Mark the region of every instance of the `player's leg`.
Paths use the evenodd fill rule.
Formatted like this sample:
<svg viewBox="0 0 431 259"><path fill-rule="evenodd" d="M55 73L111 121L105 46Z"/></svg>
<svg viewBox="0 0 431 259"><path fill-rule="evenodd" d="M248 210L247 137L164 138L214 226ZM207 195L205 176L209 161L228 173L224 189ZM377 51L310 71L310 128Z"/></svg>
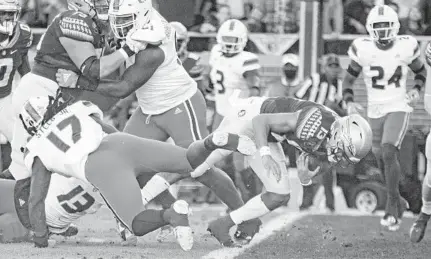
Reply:
<svg viewBox="0 0 431 259"><path fill-rule="evenodd" d="M387 190L387 201L385 211L385 216L382 222L383 224L388 226L389 230L396 231L400 225L400 220L403 210L401 203L401 198L399 190L399 185L401 173L401 168L399 160L399 149L402 142L407 131L409 122L410 114L405 112L396 112L387 114L383 132L381 150L384 167L385 178Z"/></svg>
<svg viewBox="0 0 431 259"><path fill-rule="evenodd" d="M268 174L262 163L261 157L257 154L250 158L250 165L261 180L265 188L265 192L252 198L243 206L238 209L233 211L226 216L210 223L208 229L224 246L231 246L234 244L229 235L229 230L232 226L240 224L246 221L261 217L262 216L279 207L290 199L290 187L284 154L280 144L278 143L270 143L269 145L274 158L279 164L282 173L280 181L277 181L273 175Z"/></svg>
<svg viewBox="0 0 431 259"><path fill-rule="evenodd" d="M172 207L166 210L149 210L145 211L141 196L140 188L136 179L137 173L153 173L154 164L151 160L154 156L150 156L152 146L147 146L141 142L134 140L142 140L142 139L124 134L111 134L105 138L98 150L92 153L89 157L87 161L85 170L87 179L97 188L108 206L122 224L129 229L129 231L138 236L144 235L166 224L171 224L176 230L178 241L184 250L190 250L193 243L192 231L189 226L188 219L188 204L183 201L175 202ZM137 151L141 151L142 155L132 153Z"/></svg>
<svg viewBox="0 0 431 259"><path fill-rule="evenodd" d="M384 122L385 122L386 118L386 116L379 118L369 118L369 122L372 129L373 134L372 147L372 151L374 154L376 158L378 167L383 171L382 156L381 148Z"/></svg>
<svg viewBox="0 0 431 259"><path fill-rule="evenodd" d="M185 148L189 147L192 143L205 137L208 135L206 124L206 107L205 100L200 91L197 91L195 95L181 104L156 118L157 124L168 132L177 145ZM203 175L195 179L208 187L231 209L236 209L244 204L232 181L227 175L228 174L217 168L213 167ZM195 161L195 166L200 165L201 161ZM207 157L204 155L194 156L197 158Z"/></svg>
<svg viewBox="0 0 431 259"><path fill-rule="evenodd" d="M429 134L426 141L426 148L427 166L426 170L427 172L423 181L422 186L422 199L423 203L420 214L412 226L410 230L410 238L413 243L420 242L423 238L425 234L428 222L431 216L431 157L431 137Z"/></svg>
<svg viewBox="0 0 431 259"><path fill-rule="evenodd" d="M10 180L0 179L0 215L4 213L15 213L14 194L14 190L16 181L14 180Z"/></svg>

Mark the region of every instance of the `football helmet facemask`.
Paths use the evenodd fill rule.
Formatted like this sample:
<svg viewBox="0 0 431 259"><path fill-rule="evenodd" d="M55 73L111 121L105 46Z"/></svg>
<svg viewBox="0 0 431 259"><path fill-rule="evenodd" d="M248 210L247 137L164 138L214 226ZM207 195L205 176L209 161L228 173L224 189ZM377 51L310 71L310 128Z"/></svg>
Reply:
<svg viewBox="0 0 431 259"><path fill-rule="evenodd" d="M379 5L372 8L367 18L366 24L366 28L369 34L374 40L380 44L385 45L393 41L398 34L400 27L399 19L397 13L393 9L386 5Z"/></svg>
<svg viewBox="0 0 431 259"><path fill-rule="evenodd" d="M326 147L327 151L328 159L330 163L339 165L346 168L349 164L355 164L357 163L368 154L371 149L372 143L372 131L370 125L363 117L358 114L353 114L348 116L337 118L335 122L332 125Z"/></svg>
<svg viewBox="0 0 431 259"><path fill-rule="evenodd" d="M221 52L225 54L235 54L239 53L243 51L246 45L248 38L248 31L245 25L240 21L235 19L231 19L224 22L219 29L217 35L217 42L221 47Z"/></svg>
<svg viewBox="0 0 431 259"><path fill-rule="evenodd" d="M119 39L123 39L126 38L128 32L134 28L142 28L149 23L151 18L153 9L151 0L111 0L109 8L109 18L110 24L115 36Z"/></svg>
<svg viewBox="0 0 431 259"><path fill-rule="evenodd" d="M20 15L21 9L20 4L18 0L0 0L0 33L5 35L12 36L14 32L15 27L17 24Z"/></svg>

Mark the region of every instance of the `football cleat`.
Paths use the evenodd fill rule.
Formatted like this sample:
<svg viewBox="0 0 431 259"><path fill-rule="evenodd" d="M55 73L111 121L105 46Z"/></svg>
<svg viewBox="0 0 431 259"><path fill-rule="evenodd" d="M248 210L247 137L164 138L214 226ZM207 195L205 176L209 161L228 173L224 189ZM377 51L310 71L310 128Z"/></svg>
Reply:
<svg viewBox="0 0 431 259"><path fill-rule="evenodd" d="M173 232L176 239L178 243L184 251L190 251L193 246L194 241L193 238L193 232L189 224L188 216L190 213L189 205L186 201L182 200L177 200L172 206L173 213L172 214L169 221L170 224L173 228Z"/></svg>
<svg viewBox="0 0 431 259"><path fill-rule="evenodd" d="M259 231L260 227L262 224L261 220L258 217L257 219L253 219L248 221L242 222L244 223L239 224L234 236L236 240L237 241L243 245L250 243L253 238Z"/></svg>
<svg viewBox="0 0 431 259"><path fill-rule="evenodd" d="M383 226L388 228L388 230L393 231L397 231L400 227L401 223L401 219L397 219L397 218L391 215L387 214L380 220L380 224Z"/></svg>
<svg viewBox="0 0 431 259"><path fill-rule="evenodd" d="M244 155L253 155L256 151L256 146L254 142L247 136L224 132L218 131L220 132L215 132L210 136L213 144L219 148L238 152Z"/></svg>
<svg viewBox="0 0 431 259"><path fill-rule="evenodd" d="M117 224L117 230L119 233L122 240L121 245L124 246L136 246L137 244L137 237L117 219L116 218Z"/></svg>
<svg viewBox="0 0 431 259"><path fill-rule="evenodd" d="M417 220L415 221L410 230L410 238L411 242L416 243L420 242L423 238L425 235L427 224L431 216L431 215L426 214L421 212Z"/></svg>
<svg viewBox="0 0 431 259"><path fill-rule="evenodd" d="M77 227L77 226L73 225L75 224L70 224L70 225L64 232L58 233L50 233L53 235L57 235L65 237L69 237L77 235L79 231Z"/></svg>
<svg viewBox="0 0 431 259"><path fill-rule="evenodd" d="M213 236L219 241L222 246L227 247L241 247L241 245L234 242L231 237L229 233L230 229L232 226L231 221L232 221L229 216L225 216L225 217L220 218L210 222L207 229L211 234Z"/></svg>
<svg viewBox="0 0 431 259"><path fill-rule="evenodd" d="M156 239L157 241L161 243L165 241L167 237L173 234L173 230L171 226L170 225L166 225L166 226L161 227L160 231L157 236Z"/></svg>

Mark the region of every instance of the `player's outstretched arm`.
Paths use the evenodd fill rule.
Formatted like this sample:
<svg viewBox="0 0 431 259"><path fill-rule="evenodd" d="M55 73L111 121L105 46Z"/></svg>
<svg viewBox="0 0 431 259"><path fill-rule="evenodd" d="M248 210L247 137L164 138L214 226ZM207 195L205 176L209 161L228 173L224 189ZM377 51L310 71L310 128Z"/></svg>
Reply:
<svg viewBox="0 0 431 259"><path fill-rule="evenodd" d="M409 66L412 71L415 75L414 77L415 83L416 84L412 87L419 91L420 92L424 85L425 85L427 73L426 69L424 64L419 57L412 61L412 62Z"/></svg>
<svg viewBox="0 0 431 259"><path fill-rule="evenodd" d="M152 76L160 65L163 63L165 56L163 51L159 47L153 46L149 46L144 51L140 51L135 57L135 63L127 68L120 80L112 80L114 81L102 80L96 89L96 91L108 96L123 98L127 97L137 89L144 85Z"/></svg>
<svg viewBox="0 0 431 259"><path fill-rule="evenodd" d="M43 164L39 157L36 157L33 162L32 171L30 191L29 204L29 215L30 221L34 235L33 239L36 247L48 247L48 242L49 230L46 222L45 207L45 199L47 195L51 177L51 173Z"/></svg>
<svg viewBox="0 0 431 259"><path fill-rule="evenodd" d="M345 74L342 85L343 93L342 91L343 99L347 106L347 110L349 114L352 113L357 113L358 108L360 111L361 107L359 104L355 104L354 101L354 96L353 85L355 81L361 72L362 70L362 66L352 59L347 70Z"/></svg>

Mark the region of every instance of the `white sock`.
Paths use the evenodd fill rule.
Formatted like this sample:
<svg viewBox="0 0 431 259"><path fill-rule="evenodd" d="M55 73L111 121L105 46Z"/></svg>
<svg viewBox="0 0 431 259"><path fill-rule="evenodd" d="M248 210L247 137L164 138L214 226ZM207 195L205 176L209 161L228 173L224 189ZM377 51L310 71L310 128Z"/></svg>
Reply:
<svg viewBox="0 0 431 259"><path fill-rule="evenodd" d="M263 202L261 198L261 194L253 198L241 207L236 210L231 212L230 216L232 220L236 225L240 224L245 221L256 218L260 217L270 212L270 211Z"/></svg>
<svg viewBox="0 0 431 259"><path fill-rule="evenodd" d="M143 204L146 205L153 199L158 195L169 188L170 186L169 182L168 182L162 177L158 175L154 175L146 184L142 189L141 191Z"/></svg>
<svg viewBox="0 0 431 259"><path fill-rule="evenodd" d="M431 201L425 201L423 198L423 204L421 209L421 213L422 212L428 215L431 215Z"/></svg>

